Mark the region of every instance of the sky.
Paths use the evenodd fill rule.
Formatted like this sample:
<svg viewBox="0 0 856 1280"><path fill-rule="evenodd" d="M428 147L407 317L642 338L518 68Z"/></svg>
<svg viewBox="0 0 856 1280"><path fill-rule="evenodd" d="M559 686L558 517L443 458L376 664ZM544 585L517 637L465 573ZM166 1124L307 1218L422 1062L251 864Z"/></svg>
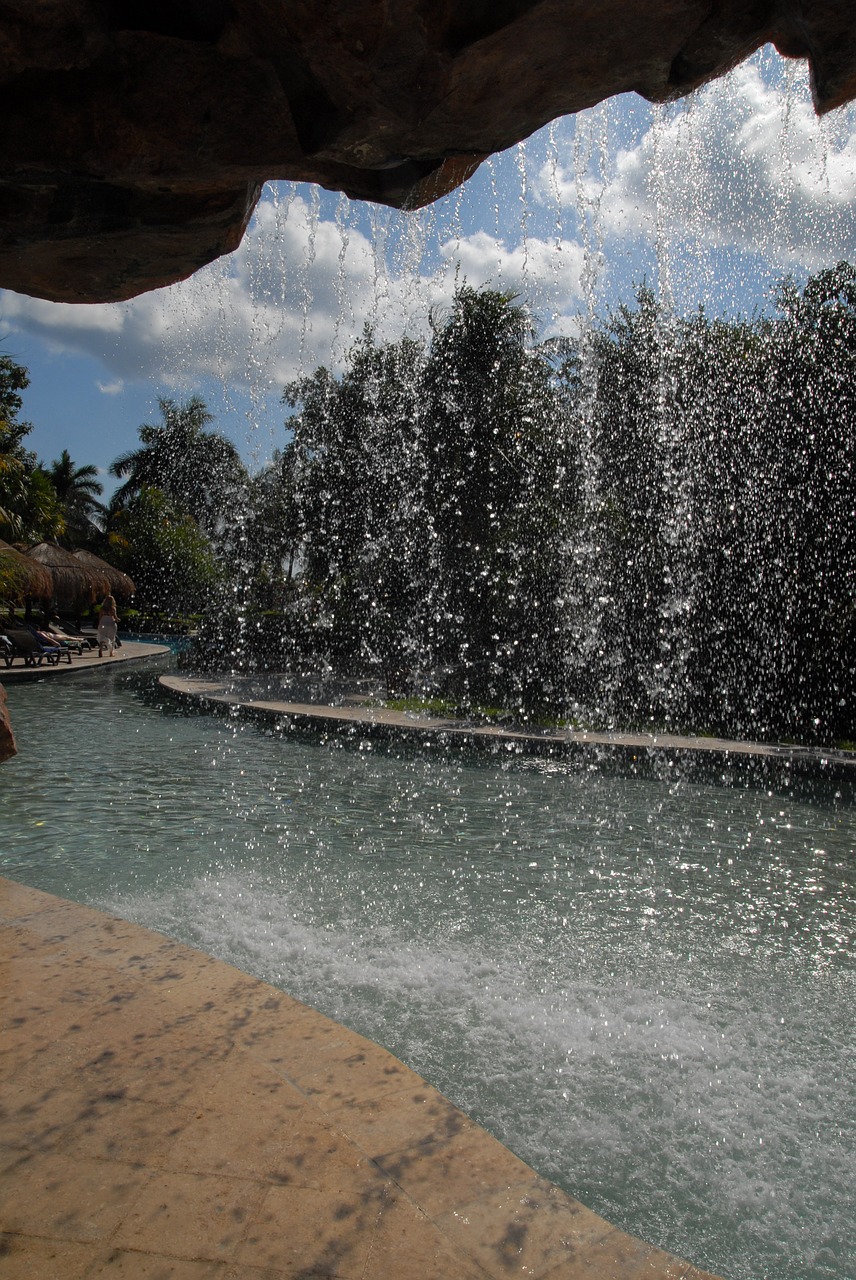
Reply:
<svg viewBox="0 0 856 1280"><path fill-rule="evenodd" d="M543 336L573 332L631 298L643 280L680 313L703 305L711 315L746 315L772 307L777 286L786 274L798 279L844 258L856 262L856 106L847 106L819 121L813 113L804 63L783 61L768 48L724 78L682 102L657 108L630 94L553 124L481 166L469 183L426 210L404 214L299 184L268 184L241 247L184 282L118 304L60 305L0 290L0 350L30 370L22 417L35 425L26 442L48 464L68 447L74 461L98 466L108 495L115 483L107 473L113 458L136 445L139 424L159 421L158 398L201 395L215 415L214 427L234 440L251 468L261 467L287 438L281 394L287 381L322 364L338 369L366 321L385 339L428 333L430 315L442 313L460 282L509 289L528 301Z"/></svg>

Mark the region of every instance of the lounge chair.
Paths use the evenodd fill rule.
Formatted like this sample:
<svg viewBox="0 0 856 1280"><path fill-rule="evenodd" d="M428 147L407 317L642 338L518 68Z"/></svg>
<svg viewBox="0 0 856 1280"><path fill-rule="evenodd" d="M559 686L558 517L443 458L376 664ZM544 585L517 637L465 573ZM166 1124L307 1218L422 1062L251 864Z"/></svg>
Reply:
<svg viewBox="0 0 856 1280"><path fill-rule="evenodd" d="M44 648L60 648L61 654L68 653L70 662L70 654L73 650L79 654L82 650L77 642L56 636L47 628L38 628L28 623L26 629Z"/></svg>
<svg viewBox="0 0 856 1280"><path fill-rule="evenodd" d="M90 649L97 648L97 642L94 633L89 634L85 633L79 628L69 621L61 622L57 619L52 621L48 629L51 632L57 634L58 638L66 638L73 644L79 644L85 648Z"/></svg>
<svg viewBox="0 0 856 1280"><path fill-rule="evenodd" d="M51 646L43 644L30 630L10 630L5 633L14 648L13 658L17 656L22 657L25 666L40 666L45 659L49 665L56 665L64 655L71 665L71 653L60 646ZM7 661L7 666L11 666L11 661Z"/></svg>
<svg viewBox="0 0 856 1280"><path fill-rule="evenodd" d="M41 629L42 635L48 637L57 645L67 649L80 655L92 646L84 637L68 634L65 629L57 624L51 624Z"/></svg>

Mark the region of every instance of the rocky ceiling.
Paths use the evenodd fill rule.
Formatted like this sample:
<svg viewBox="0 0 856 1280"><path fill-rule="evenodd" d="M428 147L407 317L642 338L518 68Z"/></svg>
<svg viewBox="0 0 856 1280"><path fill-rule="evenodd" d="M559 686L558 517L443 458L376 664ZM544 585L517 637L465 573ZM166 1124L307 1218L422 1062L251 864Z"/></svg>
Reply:
<svg viewBox="0 0 856 1280"><path fill-rule="evenodd" d="M856 5L853 0L118 0L0 0L0 286L64 302L118 300L175 281L238 246L265 179L308 180L355 197L406 208L427 204L466 180L486 155L515 143L549 121L629 90L659 102L684 95L771 41L787 56L809 59L817 110L824 112L856 96Z"/></svg>

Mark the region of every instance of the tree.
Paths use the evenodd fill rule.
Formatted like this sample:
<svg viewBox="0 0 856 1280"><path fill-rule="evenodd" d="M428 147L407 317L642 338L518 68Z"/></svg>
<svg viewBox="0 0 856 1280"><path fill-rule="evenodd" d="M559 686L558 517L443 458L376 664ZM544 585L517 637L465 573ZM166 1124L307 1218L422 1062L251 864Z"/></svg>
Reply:
<svg viewBox="0 0 856 1280"><path fill-rule="evenodd" d="M17 426L20 438L31 429L30 424L17 422L18 416L23 406L23 401L19 393L27 388L30 382L28 371L24 366L18 365L9 355L1 355L0 360L0 422L8 427Z"/></svg>
<svg viewBox="0 0 856 1280"><path fill-rule="evenodd" d="M425 381L426 503L434 555L432 595L433 639L437 656L461 667L467 694L480 700L495 698L532 705L550 698L558 706L564 700L564 546L576 503L576 466L570 455L564 397L556 381L552 349L535 349L533 326L527 310L511 294L465 287L457 291L449 314L435 318Z"/></svg>
<svg viewBox="0 0 856 1280"><path fill-rule="evenodd" d="M368 327L352 349L345 372L337 378L324 368L287 386L283 400L295 411L289 422L295 436L287 458L302 536L303 598L317 642L336 665L358 664L383 670L394 684L400 671L420 664L426 529L421 506L424 483L424 452L420 444L420 379L423 355L421 344L408 339L379 347Z"/></svg>
<svg viewBox="0 0 856 1280"><path fill-rule="evenodd" d="M247 492L247 513L245 521L246 557L251 575L257 580L262 580L274 587L278 584L284 587L292 583L303 534L296 489L295 458L296 444L292 441L282 450L275 450L271 463L249 481Z"/></svg>
<svg viewBox="0 0 856 1280"><path fill-rule="evenodd" d="M144 424L138 430L141 446L116 458L110 468L111 474L125 481L113 495L113 507L121 507L147 488L160 490L195 520L204 531L212 536L222 532L238 516L246 482L246 473L236 448L225 437L205 429L214 419L202 399L195 396L182 405L167 397L158 400L164 423L157 425Z"/></svg>
<svg viewBox="0 0 856 1280"><path fill-rule="evenodd" d="M73 463L68 450L64 448L60 457L52 463L48 475L64 514L66 538L73 542L86 542L99 530L95 519L107 510L98 500L103 491L103 486L97 479L97 468L92 465L77 466Z"/></svg>
<svg viewBox="0 0 856 1280"><path fill-rule="evenodd" d="M638 288L635 307L622 305L591 338L595 391L588 413L592 462L588 513L589 553L580 566L586 582L588 626L597 643L588 646L584 695L608 720L645 721L655 689L661 687L673 637L666 623L676 568L667 546L677 501L675 457L679 419L675 395L679 342L676 329L647 286Z"/></svg>
<svg viewBox="0 0 856 1280"><path fill-rule="evenodd" d="M434 317L430 347L407 341L379 345L369 329L353 347L341 375L321 368L286 387L291 442L251 487L246 604L250 661L283 662L283 655L330 661L336 669L385 670L392 685L403 670L445 670L462 699L560 713L575 707L591 723L701 729L736 736L830 741L854 738L856 666L856 268L843 264L781 291L778 314L746 321L673 316L646 287L578 343L556 338L537 345L527 309L507 293L461 288L447 311ZM251 619L264 601L270 617Z"/></svg>
<svg viewBox="0 0 856 1280"><path fill-rule="evenodd" d="M20 421L18 416L23 404L20 394L29 384L29 375L25 368L4 355L0 357L0 533L8 538L34 541L57 536L63 532L65 525L61 509L50 481L43 469L39 467L35 454L26 449L23 442L32 429L32 424Z"/></svg>
<svg viewBox="0 0 856 1280"><path fill-rule="evenodd" d="M588 408L592 462L587 522L593 532L583 574L590 599L588 704L596 713L619 723L690 725L741 737L851 738L856 690L856 528L856 271L841 263L798 288L791 282L782 287L778 315L751 320L711 321L701 312L684 320L666 316L649 290L640 290L635 308L623 307L592 339L593 390Z"/></svg>
<svg viewBox="0 0 856 1280"><path fill-rule="evenodd" d="M24 533L23 507L26 501L28 473L36 459L23 448L22 441L31 429L30 424L18 422L18 415L23 403L19 392L29 385L28 371L5 355L0 357L0 528L7 536L20 537Z"/></svg>
<svg viewBox="0 0 856 1280"><path fill-rule="evenodd" d="M144 487L113 517L108 537L112 561L133 577L141 600L156 610L184 614L197 612L209 604L221 580L221 574L212 546L193 518L181 510L170 496L154 488Z"/></svg>
<svg viewBox="0 0 856 1280"><path fill-rule="evenodd" d="M790 736L852 737L856 692L856 524L856 268L843 262L810 278L801 292L787 282L778 298L781 316L767 328L767 377L761 415L764 475L763 531L771 622L763 687L766 718Z"/></svg>
<svg viewBox="0 0 856 1280"><path fill-rule="evenodd" d="M262 579L295 570L294 600L275 637L262 619L248 628L248 662L274 662L286 632L300 638L305 652L337 669L384 671L389 688L400 689L406 676L454 666L459 693L482 700L501 697L529 707L564 697L563 615L567 530L577 512L575 467L567 426L568 387L575 385L574 354L564 345L534 349L529 315L509 295L462 289L447 317L436 320L430 351L410 339L379 345L368 327L352 348L341 376L321 367L285 388L292 440L273 467L253 482L254 507L247 522L249 558ZM259 591L247 601L251 614L262 598Z"/></svg>

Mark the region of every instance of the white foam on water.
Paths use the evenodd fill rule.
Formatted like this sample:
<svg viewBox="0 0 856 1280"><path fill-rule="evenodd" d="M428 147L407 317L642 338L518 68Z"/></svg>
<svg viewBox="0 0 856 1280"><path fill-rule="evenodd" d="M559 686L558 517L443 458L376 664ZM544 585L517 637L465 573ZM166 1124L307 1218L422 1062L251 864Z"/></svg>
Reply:
<svg viewBox="0 0 856 1280"><path fill-rule="evenodd" d="M537 937L449 919L438 928L370 897L321 919L307 882L288 885L246 869L198 878L179 892L154 893L107 904L141 923L181 937L281 987L389 1048L535 1167L621 1226L729 1277L844 1277L854 1265L850 1205L854 1171L852 1139L843 1127L853 1105L852 1073L846 1069L855 984L850 972L797 972L764 954L740 965L722 986L705 964L679 972L666 954L652 967L651 955L621 956L611 980L596 938ZM653 985L635 982L634 971L646 972Z"/></svg>
<svg viewBox="0 0 856 1280"><path fill-rule="evenodd" d="M283 988L388 1047L541 1172L619 1225L732 1280L851 1280L855 1274L853 1210L854 1161L854 827L852 807L833 796L810 803L766 791L624 777L548 762L408 754L278 738L246 725L152 708L117 677L107 685L81 680L73 690L47 681L8 690L22 755L4 765L0 804L0 870L16 879L114 911L195 945Z"/></svg>

